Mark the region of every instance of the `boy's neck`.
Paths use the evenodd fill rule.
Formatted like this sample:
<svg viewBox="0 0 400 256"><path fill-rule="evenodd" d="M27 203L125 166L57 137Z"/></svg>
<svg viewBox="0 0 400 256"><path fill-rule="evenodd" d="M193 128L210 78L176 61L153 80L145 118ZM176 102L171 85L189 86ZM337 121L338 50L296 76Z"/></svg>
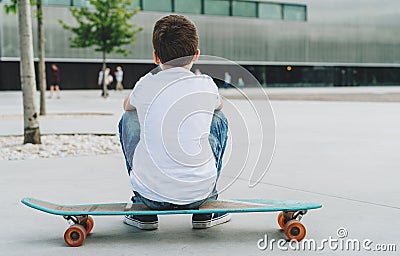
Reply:
<svg viewBox="0 0 400 256"><path fill-rule="evenodd" d="M160 64L160 66L162 70L166 70L168 69L178 67L176 66L168 65ZM191 63L188 63L190 64L183 66L179 66L182 68L184 68L188 70L191 70L193 63L192 61Z"/></svg>

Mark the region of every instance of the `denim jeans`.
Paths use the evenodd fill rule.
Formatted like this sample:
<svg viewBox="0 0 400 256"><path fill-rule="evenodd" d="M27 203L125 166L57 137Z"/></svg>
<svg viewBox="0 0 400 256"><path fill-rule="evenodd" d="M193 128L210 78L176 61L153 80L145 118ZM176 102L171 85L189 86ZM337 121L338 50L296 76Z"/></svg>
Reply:
<svg viewBox="0 0 400 256"><path fill-rule="evenodd" d="M140 139L140 125L136 111L125 111L121 118L118 125L119 131L120 141L125 159L126 166L129 175L132 169L132 162L134 153ZM217 174L217 182L220 175L222 164L222 160L226 146L228 127L228 122L224 114L221 111L215 110L210 127L209 142L213 152L216 164ZM208 198L185 205L178 205L166 202L153 201L142 196L136 191L134 191L134 197L132 197L132 201L137 202L141 202L151 209L159 210L182 209L193 209L197 208L209 199L217 199L218 195L216 185Z"/></svg>

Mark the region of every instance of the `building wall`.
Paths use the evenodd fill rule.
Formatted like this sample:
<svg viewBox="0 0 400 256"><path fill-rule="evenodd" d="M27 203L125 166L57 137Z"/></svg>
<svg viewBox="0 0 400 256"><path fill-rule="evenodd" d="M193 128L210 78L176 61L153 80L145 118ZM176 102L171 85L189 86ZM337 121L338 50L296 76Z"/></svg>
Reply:
<svg viewBox="0 0 400 256"><path fill-rule="evenodd" d="M321 24L306 22L275 20L222 16L198 15L187 15L195 22L198 28L200 37L200 47L202 54L213 55L229 59L248 66L260 66L264 67L259 76L269 76L267 66L275 66L284 68L288 65L303 67L330 67L333 77L336 73L335 67L370 68L386 68L391 69L400 67L400 52L397 48L400 44L400 34L397 26L373 26L329 24ZM74 20L67 7L44 6L46 44L46 58L47 62L65 63L72 74L83 74L89 70L92 74L78 75L82 77L91 76L81 83L89 83L101 67L101 53L90 49L76 49L70 48L68 39L72 34L62 28L58 21L59 18L68 24L74 24ZM138 74L153 66L144 66L152 63L152 56L151 33L155 21L166 14L158 12L140 12L131 21L145 29L138 34L138 39L134 45L126 47L133 52L126 56L111 54L108 57L110 63L128 65L134 69L139 70ZM15 72L15 61L18 61L18 44L17 19L15 15L0 14L0 77L0 89L16 88L19 81L17 77L7 77ZM69 88L79 88L86 85L81 85L67 75L63 75L65 84ZM37 56L36 21L33 26L34 36L35 56ZM132 84L138 77L132 77ZM284 72L277 77L284 77ZM397 81L395 76L393 84ZM0 9L4 8L0 3ZM12 68L14 71L8 72Z"/></svg>
<svg viewBox="0 0 400 256"><path fill-rule="evenodd" d="M187 15L195 22L198 27L200 38L200 47L203 54L224 57L235 61L286 62L369 63L400 63L400 52L398 48L400 41L400 34L397 26L375 26L318 24L302 22L233 17L201 15ZM70 49L68 38L72 36L71 32L64 30L59 23L58 18L69 24L75 23L67 7L44 7L46 42L46 57L50 58L83 59L99 59L101 54L90 49ZM127 46L134 52L126 56L111 54L108 58L115 59L129 59L150 61L152 49L151 40L152 28L156 20L167 13L149 12L141 12L131 19L145 30L138 34L138 41L132 46ZM18 57L18 47L17 19L15 15L2 15L0 17L0 46L2 59L9 57ZM34 21L33 30L36 36L36 22Z"/></svg>

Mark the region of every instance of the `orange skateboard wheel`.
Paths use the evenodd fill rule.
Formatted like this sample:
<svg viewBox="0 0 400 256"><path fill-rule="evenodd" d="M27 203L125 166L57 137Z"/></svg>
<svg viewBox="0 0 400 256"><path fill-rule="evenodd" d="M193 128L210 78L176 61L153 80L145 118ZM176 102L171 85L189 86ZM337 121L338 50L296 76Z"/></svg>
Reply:
<svg viewBox="0 0 400 256"><path fill-rule="evenodd" d="M86 222L86 227L87 225L86 231L86 235L88 235L90 233L94 226L94 219L90 216L88 216L88 218Z"/></svg>
<svg viewBox="0 0 400 256"><path fill-rule="evenodd" d="M79 217L78 218L78 224L82 225L85 229L86 231L86 235L88 235L90 233L94 226L94 221L92 217L90 216L81 216ZM86 220L86 221L83 220L87 219Z"/></svg>
<svg viewBox="0 0 400 256"><path fill-rule="evenodd" d="M77 247L81 245L84 241L86 237L86 232L85 228L81 225L77 224L74 224L67 229L64 234L64 240L66 243L67 244L72 247Z"/></svg>
<svg viewBox="0 0 400 256"><path fill-rule="evenodd" d="M281 229L283 230L285 229L285 225L287 221L291 220L293 218L293 214L295 213L291 212L280 212L277 219L278 221L278 223ZM286 217L286 222L285 220Z"/></svg>
<svg viewBox="0 0 400 256"><path fill-rule="evenodd" d="M285 228L284 217L284 213L282 212L280 212L277 219L279 225L282 230L286 229Z"/></svg>
<svg viewBox="0 0 400 256"><path fill-rule="evenodd" d="M284 228L285 234L289 240L295 240L299 242L300 241L306 236L306 229L304 225L297 220L289 220L285 225L285 230Z"/></svg>

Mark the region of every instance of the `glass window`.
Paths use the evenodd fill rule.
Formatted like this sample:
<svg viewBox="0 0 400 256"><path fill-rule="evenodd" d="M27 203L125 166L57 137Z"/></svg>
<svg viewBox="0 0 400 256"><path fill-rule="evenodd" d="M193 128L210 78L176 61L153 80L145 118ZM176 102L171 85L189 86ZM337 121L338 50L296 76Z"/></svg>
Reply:
<svg viewBox="0 0 400 256"><path fill-rule="evenodd" d="M172 10L172 1L170 0L143 0L143 10L146 11L156 11L167 12L171 12Z"/></svg>
<svg viewBox="0 0 400 256"><path fill-rule="evenodd" d="M265 3L260 3L259 6L259 16L260 18L271 19L282 19L282 6L281 4Z"/></svg>
<svg viewBox="0 0 400 256"><path fill-rule="evenodd" d="M53 5L70 6L71 4L71 0L58 0L60 1L56 0L42 0L42 5Z"/></svg>
<svg viewBox="0 0 400 256"><path fill-rule="evenodd" d="M230 10L229 12L230 6L229 1L227 0L204 0L204 14L218 15L222 15L229 16L230 14Z"/></svg>
<svg viewBox="0 0 400 256"><path fill-rule="evenodd" d="M73 0L73 6L84 7L89 7L91 6L89 1L87 0Z"/></svg>
<svg viewBox="0 0 400 256"><path fill-rule="evenodd" d="M186 13L201 14L201 0L175 0L175 6L174 4L175 10L175 12L180 13Z"/></svg>
<svg viewBox="0 0 400 256"><path fill-rule="evenodd" d="M232 14L233 16L252 17L257 17L257 4L254 2L234 1L232 3Z"/></svg>
<svg viewBox="0 0 400 256"><path fill-rule="evenodd" d="M133 10L137 8L138 6L140 9L140 0L133 0L132 4L127 7L132 10Z"/></svg>
<svg viewBox="0 0 400 256"><path fill-rule="evenodd" d="M285 20L302 21L306 21L306 6L294 5L284 5L284 18Z"/></svg>

